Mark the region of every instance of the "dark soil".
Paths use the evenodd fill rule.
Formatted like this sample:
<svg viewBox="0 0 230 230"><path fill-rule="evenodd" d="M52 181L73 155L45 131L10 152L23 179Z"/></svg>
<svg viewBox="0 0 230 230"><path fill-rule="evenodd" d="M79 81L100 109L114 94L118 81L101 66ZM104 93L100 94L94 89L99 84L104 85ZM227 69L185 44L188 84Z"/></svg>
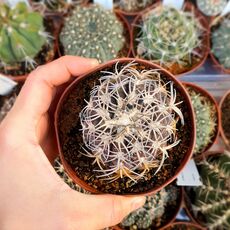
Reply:
<svg viewBox="0 0 230 230"><path fill-rule="evenodd" d="M192 225L186 224L188 225L184 224L175 224L175 225L167 227L165 230L201 230L201 228L196 227Z"/></svg>
<svg viewBox="0 0 230 230"><path fill-rule="evenodd" d="M166 159L164 165L158 173L154 175L155 169L151 170L141 179L135 184L130 184L128 179L125 177L117 180L111 183L97 179L97 173L93 170L98 169L96 165L92 166L93 159L86 157L80 153L83 143L82 134L79 130L82 128L80 122L79 113L86 105L85 100L89 102L90 92L95 84L99 84L98 80L101 76L100 72L97 72L86 78L78 83L77 87L73 88L69 94L62 103L62 109L58 118L58 128L60 144L65 159L80 178L99 191L104 193L123 194L132 194L149 191L153 188L158 188L167 181L174 175L184 159L187 152L188 152L191 141L192 122L188 112L188 106L183 102L179 107L184 115L185 125L181 126L180 122L177 123L178 137L181 140L179 144L168 152L169 158ZM177 101L185 101L178 89L177 94ZM114 67L103 70L107 71L113 71ZM162 73L162 80L167 81L167 79ZM138 68L147 69L143 66L138 65Z"/></svg>
<svg viewBox="0 0 230 230"><path fill-rule="evenodd" d="M222 127L225 135L229 143L230 143L230 94L228 94L223 103L221 109L222 115L221 120L222 118Z"/></svg>

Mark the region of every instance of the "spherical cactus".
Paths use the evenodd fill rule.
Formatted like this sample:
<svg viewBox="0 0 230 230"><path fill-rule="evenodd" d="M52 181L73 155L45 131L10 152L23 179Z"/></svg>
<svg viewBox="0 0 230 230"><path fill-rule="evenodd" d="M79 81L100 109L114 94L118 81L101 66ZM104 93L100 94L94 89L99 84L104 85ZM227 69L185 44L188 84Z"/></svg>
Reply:
<svg viewBox="0 0 230 230"><path fill-rule="evenodd" d="M81 56L91 58L96 58L100 62L104 62L113 59L117 57L120 50L124 47L125 43L125 39L123 36L123 27L122 23L118 20L115 14L110 11L104 9L98 5L91 5L87 7L76 7L73 11L70 17L66 18L64 26L60 35L60 39L64 49L65 54Z"/></svg>
<svg viewBox="0 0 230 230"><path fill-rule="evenodd" d="M229 153L225 153L218 156L209 157L198 164L198 168L203 185L201 186L189 188L194 192L193 196L195 197L189 196L192 200L192 209L195 216L200 222L210 230L225 229L229 229L230 227L230 170L230 158Z"/></svg>
<svg viewBox="0 0 230 230"><path fill-rule="evenodd" d="M93 159L100 169L96 171L102 174L98 177L107 180L113 181L123 177L127 177L131 180L135 182L141 178L151 169L155 168L155 174L160 170L165 160L168 156L168 150L173 148L181 141L177 139L177 133L176 124L180 118L182 125L184 121L183 115L178 106L181 102L176 102L177 95L172 82L164 82L161 78L160 72L156 70L139 70L135 69L136 62L125 65L121 70L117 70L117 64L114 72L107 72L100 79L100 84L94 87L90 94L91 95L86 107L82 110L80 114L83 136L83 140L85 145L83 154Z"/></svg>
<svg viewBox="0 0 230 230"><path fill-rule="evenodd" d="M214 16L221 13L226 5L227 5L228 0L197 0L197 5L200 11L206 15L209 16Z"/></svg>
<svg viewBox="0 0 230 230"><path fill-rule="evenodd" d="M205 150L205 149L211 142L213 137L216 133L217 125L217 111L215 105L207 96L203 95L191 87L187 87L188 92L190 96L195 114L196 126L196 143L195 148L193 153L196 155L200 153Z"/></svg>
<svg viewBox="0 0 230 230"><path fill-rule="evenodd" d="M137 43L137 54L141 57L150 60L163 66L170 69L176 64L182 69L187 68L191 68L193 64L195 58L200 59L200 53L198 53L196 49L201 47L201 36L204 30L201 25L199 21L195 16L193 12L186 12L165 6L160 5L146 14L142 16L142 24L138 26L140 29L140 33L136 39Z"/></svg>
<svg viewBox="0 0 230 230"><path fill-rule="evenodd" d="M132 12L136 11L141 10L148 6L152 3L154 3L154 0L117 0L117 1L115 0L115 7L119 7L118 8L123 10L127 12Z"/></svg>
<svg viewBox="0 0 230 230"><path fill-rule="evenodd" d="M4 4L0 4L0 61L2 65L7 66L13 66L17 63L25 62L33 66L35 63L34 59L36 55L40 52L42 48L47 42L47 34L45 31L43 24L43 19L38 13L32 12L30 10L24 2L20 2L12 10L8 5Z"/></svg>
<svg viewBox="0 0 230 230"><path fill-rule="evenodd" d="M230 24L230 14L222 20L221 20L219 25L218 25L216 29L215 26L211 33L212 51L213 55L214 55L222 66L226 69L230 69Z"/></svg>

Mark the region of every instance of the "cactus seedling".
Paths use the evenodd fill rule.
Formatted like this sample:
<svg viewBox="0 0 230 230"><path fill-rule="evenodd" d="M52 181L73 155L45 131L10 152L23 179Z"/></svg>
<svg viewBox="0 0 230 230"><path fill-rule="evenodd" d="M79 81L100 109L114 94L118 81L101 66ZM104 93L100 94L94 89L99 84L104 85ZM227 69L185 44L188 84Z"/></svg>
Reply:
<svg viewBox="0 0 230 230"><path fill-rule="evenodd" d="M192 203L192 209L195 216L200 222L210 230L225 229L230 229L230 172L230 159L229 152L227 152L218 156L209 157L198 164L198 168L203 184L202 186L194 187L190 188L193 192L193 196L191 201Z"/></svg>
<svg viewBox="0 0 230 230"><path fill-rule="evenodd" d="M222 66L226 69L230 69L230 24L230 14L227 14L229 15L225 17L218 23L217 27L215 26L213 27L211 35L212 47L212 52Z"/></svg>
<svg viewBox="0 0 230 230"><path fill-rule="evenodd" d="M202 36L204 29L192 11L182 11L166 6L159 5L159 6L142 16L142 25L139 25L140 29L140 33L136 39L137 45L137 54L141 57L150 60L163 66L176 74L178 74L192 68L195 63L202 59L202 55L196 51L202 47Z"/></svg>
<svg viewBox="0 0 230 230"><path fill-rule="evenodd" d="M223 11L224 7L227 5L228 0L197 0L197 5L200 11L206 15L209 16L214 16L219 14Z"/></svg>
<svg viewBox="0 0 230 230"><path fill-rule="evenodd" d="M91 5L87 7L76 7L72 12L71 16L66 18L64 26L60 35L60 40L64 48L64 52L65 54L81 56L91 58L95 58L99 60L99 62L104 62L116 58L118 55L119 51L121 51L125 44L125 39L123 36L123 27L122 23L118 20L115 14L110 11L104 9L98 5Z"/></svg>

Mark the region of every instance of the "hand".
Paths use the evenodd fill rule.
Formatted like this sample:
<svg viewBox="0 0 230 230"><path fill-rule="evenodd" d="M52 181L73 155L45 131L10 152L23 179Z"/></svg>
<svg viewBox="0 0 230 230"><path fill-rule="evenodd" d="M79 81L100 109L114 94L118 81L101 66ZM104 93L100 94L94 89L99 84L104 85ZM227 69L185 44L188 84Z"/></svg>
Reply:
<svg viewBox="0 0 230 230"><path fill-rule="evenodd" d="M52 136L51 124L49 120L48 112L57 91L57 87L69 81L72 75L76 76L84 73L94 67L98 64L96 60L69 56L65 56L53 62L38 68L30 74L21 91L14 106L11 111L0 126L0 173L1 177L0 184L0 225L1 230L75 230L99 229L117 224L130 212L144 204L145 197L128 197L109 195L87 195L79 193L69 188L59 177L55 172L46 156L52 156L52 149L56 151Z"/></svg>

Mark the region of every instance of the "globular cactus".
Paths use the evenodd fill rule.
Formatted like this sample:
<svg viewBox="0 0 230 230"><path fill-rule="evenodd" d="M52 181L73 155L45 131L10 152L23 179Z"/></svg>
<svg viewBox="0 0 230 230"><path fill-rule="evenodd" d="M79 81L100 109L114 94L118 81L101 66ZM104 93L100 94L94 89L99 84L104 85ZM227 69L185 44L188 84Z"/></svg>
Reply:
<svg viewBox="0 0 230 230"><path fill-rule="evenodd" d="M227 152L218 156L209 157L198 164L198 168L203 185L201 186L189 188L194 192L194 196L192 202L192 209L195 216L205 226L210 230L225 229L230 229L230 157L229 152Z"/></svg>
<svg viewBox="0 0 230 230"><path fill-rule="evenodd" d="M216 133L217 125L217 111L214 103L207 97L201 94L197 91L195 90L191 87L187 87L187 89L191 99L193 108L195 113L196 127L196 142L195 147L193 153L196 155L201 153L211 142L213 137Z"/></svg>
<svg viewBox="0 0 230 230"><path fill-rule="evenodd" d="M32 12L30 10L25 3L20 2L12 9L6 4L0 4L0 59L1 65L6 66L13 66L19 63L25 62L27 66L27 63L34 67L35 63L34 58L41 50L44 45L47 44L48 39L48 35L45 31L43 23L43 19L38 13Z"/></svg>
<svg viewBox="0 0 230 230"><path fill-rule="evenodd" d="M206 15L209 16L214 16L219 14L223 11L224 7L227 5L228 0L197 0L197 5L200 11Z"/></svg>
<svg viewBox="0 0 230 230"><path fill-rule="evenodd" d="M157 193L151 196L147 196L146 199L144 206L137 210L131 213L122 221L121 225L124 227L129 227L129 229L152 229L152 228L161 226L163 219L163 215L164 217L166 210L167 212L166 207L176 201L178 197L178 191L176 187L172 185L169 186L161 190Z"/></svg>
<svg viewBox="0 0 230 230"><path fill-rule="evenodd" d="M104 62L113 59L117 57L120 50L124 47L125 43L125 39L123 35L123 27L122 23L118 20L115 14L108 10L104 9L98 5L91 5L86 7L76 7L73 11L70 17L66 18L65 23L60 35L60 39L64 49L65 54L81 56L91 58L96 58L100 62Z"/></svg>
<svg viewBox="0 0 230 230"><path fill-rule="evenodd" d="M148 6L152 3L154 3L154 1L152 0L117 0L117 1L115 0L115 7L119 7L118 8L123 10L127 12L132 12L136 11L141 10Z"/></svg>
<svg viewBox="0 0 230 230"><path fill-rule="evenodd" d="M176 91L171 81L166 82L162 80L160 71L156 70L139 70L135 68L137 63L133 62L123 66L119 71L117 62L114 72L105 72L103 77L100 78L100 84L94 87L90 94L91 95L86 107L84 107L80 114L84 145L82 154L94 159L94 163L100 168L96 172L102 173L98 177L106 180L113 181L123 177L127 177L131 180L135 182L144 176L150 169L155 168L155 174L160 170L165 160L168 156L168 150L173 148L181 141L177 139L177 132L176 125L179 119L184 123L183 115L178 105L182 103L177 101Z"/></svg>
<svg viewBox="0 0 230 230"><path fill-rule="evenodd" d="M212 47L212 52L222 66L227 69L230 69L230 24L230 14L222 19L218 27L213 30L212 31L211 35Z"/></svg>
<svg viewBox="0 0 230 230"><path fill-rule="evenodd" d="M138 43L137 48L137 54L141 57L150 60L163 66L167 68L171 68L175 64L182 68L187 68L192 65L194 57L199 59L201 56L199 52L195 49L202 47L202 42L201 37L204 31L199 21L195 16L193 12L187 12L179 10L166 6L160 5L142 17L143 23L137 27L140 27L140 33L136 39Z"/></svg>

